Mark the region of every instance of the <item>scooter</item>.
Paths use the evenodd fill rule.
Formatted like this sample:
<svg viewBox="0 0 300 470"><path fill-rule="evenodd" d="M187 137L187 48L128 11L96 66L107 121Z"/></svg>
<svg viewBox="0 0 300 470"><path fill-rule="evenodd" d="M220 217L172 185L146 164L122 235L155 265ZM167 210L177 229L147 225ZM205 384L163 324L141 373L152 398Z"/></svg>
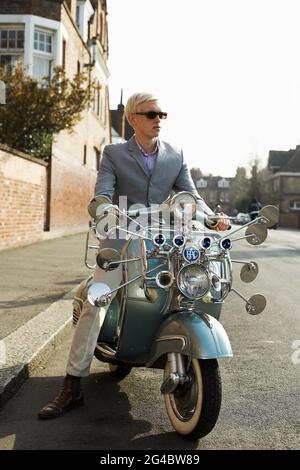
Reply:
<svg viewBox="0 0 300 470"><path fill-rule="evenodd" d="M265 309L266 299L259 293L247 299L233 287L232 264L241 262L230 258L230 251L235 241L244 239L252 245L259 245L266 239L267 231L278 219L278 209L273 206L266 206L260 212L256 220L225 234L208 229L205 222L197 220L197 202L192 193L184 192L175 195L167 204L173 216L167 223L164 217L156 218L155 223L145 228L142 223L137 221L142 211L120 211L117 206L112 206L102 197L97 198L90 212L94 219L87 236L85 259L87 267L94 268L87 262L90 250L97 250L96 262L103 271L112 271L122 266L122 279L118 288L111 290L106 284L94 282L92 276L80 285L74 299L73 324L77 323L85 299L97 307L109 305L98 339L95 355L100 361L108 363L111 371L121 379L127 376L133 367L157 368L164 370L161 388L169 420L178 434L190 439L199 439L211 432L217 421L221 405L221 380L218 363L219 359L233 357L232 349L226 332L219 320L222 305L230 291L236 292L245 302L246 311L252 315L260 314ZM141 231L124 228L126 235L122 249L101 248L103 217L111 217L111 210L134 223ZM258 274L258 265L252 261L242 261L241 279L245 282L252 282ZM182 208L188 207L192 214L192 222L188 225L175 223L176 216L182 216ZM89 240L92 233L101 244L92 245ZM245 233L242 237L234 238L235 233L245 228ZM100 213L95 209L104 203L106 210ZM151 209L147 208L142 215L153 215ZM113 226L109 230L117 228L115 216Z"/></svg>

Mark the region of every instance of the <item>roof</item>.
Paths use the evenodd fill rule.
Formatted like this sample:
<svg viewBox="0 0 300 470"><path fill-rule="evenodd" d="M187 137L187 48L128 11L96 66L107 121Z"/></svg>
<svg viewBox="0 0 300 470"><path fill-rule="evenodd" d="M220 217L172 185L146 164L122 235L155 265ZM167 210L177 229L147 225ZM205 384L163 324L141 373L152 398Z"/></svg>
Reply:
<svg viewBox="0 0 300 470"><path fill-rule="evenodd" d="M296 172L300 172L300 146L297 146L297 147L294 153L291 157L281 169L281 171Z"/></svg>
<svg viewBox="0 0 300 470"><path fill-rule="evenodd" d="M300 146L297 146L296 149L291 149L288 151L281 151L273 150L269 151L268 169L275 171L300 171L299 169L293 169L291 168L296 168L298 163L298 168L300 164Z"/></svg>

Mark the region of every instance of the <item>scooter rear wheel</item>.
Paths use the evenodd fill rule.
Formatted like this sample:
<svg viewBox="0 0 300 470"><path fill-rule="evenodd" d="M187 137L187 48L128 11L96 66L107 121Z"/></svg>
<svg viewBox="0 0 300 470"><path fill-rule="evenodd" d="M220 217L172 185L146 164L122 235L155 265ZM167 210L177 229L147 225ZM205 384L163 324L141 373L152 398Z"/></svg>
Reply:
<svg viewBox="0 0 300 470"><path fill-rule="evenodd" d="M218 364L215 359L205 360L200 360L196 358L192 358L188 371L189 381L182 385L178 385L174 392L170 394L164 394L165 404L170 421L176 432L186 438L195 440L205 436L212 430L217 421L221 405L221 382ZM167 361L164 374L165 378L169 376L169 364Z"/></svg>

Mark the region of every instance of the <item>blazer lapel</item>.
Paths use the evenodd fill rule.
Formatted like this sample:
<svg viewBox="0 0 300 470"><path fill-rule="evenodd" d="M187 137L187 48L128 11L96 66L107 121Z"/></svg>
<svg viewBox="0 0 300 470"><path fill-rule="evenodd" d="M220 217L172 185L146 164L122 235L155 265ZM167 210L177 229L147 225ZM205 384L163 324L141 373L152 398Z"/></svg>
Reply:
<svg viewBox="0 0 300 470"><path fill-rule="evenodd" d="M164 161L166 153L166 149L165 146L162 141L158 140L158 153L155 165L154 170L151 177L152 179L156 174L160 175L162 173L161 170L164 165Z"/></svg>
<svg viewBox="0 0 300 470"><path fill-rule="evenodd" d="M147 177L150 178L144 159L138 146L135 140L135 137L133 136L129 139L128 144L129 152L132 157L133 157L143 170Z"/></svg>

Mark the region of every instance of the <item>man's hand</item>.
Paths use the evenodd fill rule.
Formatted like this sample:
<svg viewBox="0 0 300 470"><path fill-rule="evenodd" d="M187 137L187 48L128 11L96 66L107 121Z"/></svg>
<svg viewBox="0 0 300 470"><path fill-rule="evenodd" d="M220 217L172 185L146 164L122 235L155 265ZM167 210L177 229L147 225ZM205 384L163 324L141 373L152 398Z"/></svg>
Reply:
<svg viewBox="0 0 300 470"><path fill-rule="evenodd" d="M220 217L219 218L219 219L215 225L212 229L218 231L224 231L229 229L230 223L229 219L222 218L225 214L222 212L215 214Z"/></svg>

